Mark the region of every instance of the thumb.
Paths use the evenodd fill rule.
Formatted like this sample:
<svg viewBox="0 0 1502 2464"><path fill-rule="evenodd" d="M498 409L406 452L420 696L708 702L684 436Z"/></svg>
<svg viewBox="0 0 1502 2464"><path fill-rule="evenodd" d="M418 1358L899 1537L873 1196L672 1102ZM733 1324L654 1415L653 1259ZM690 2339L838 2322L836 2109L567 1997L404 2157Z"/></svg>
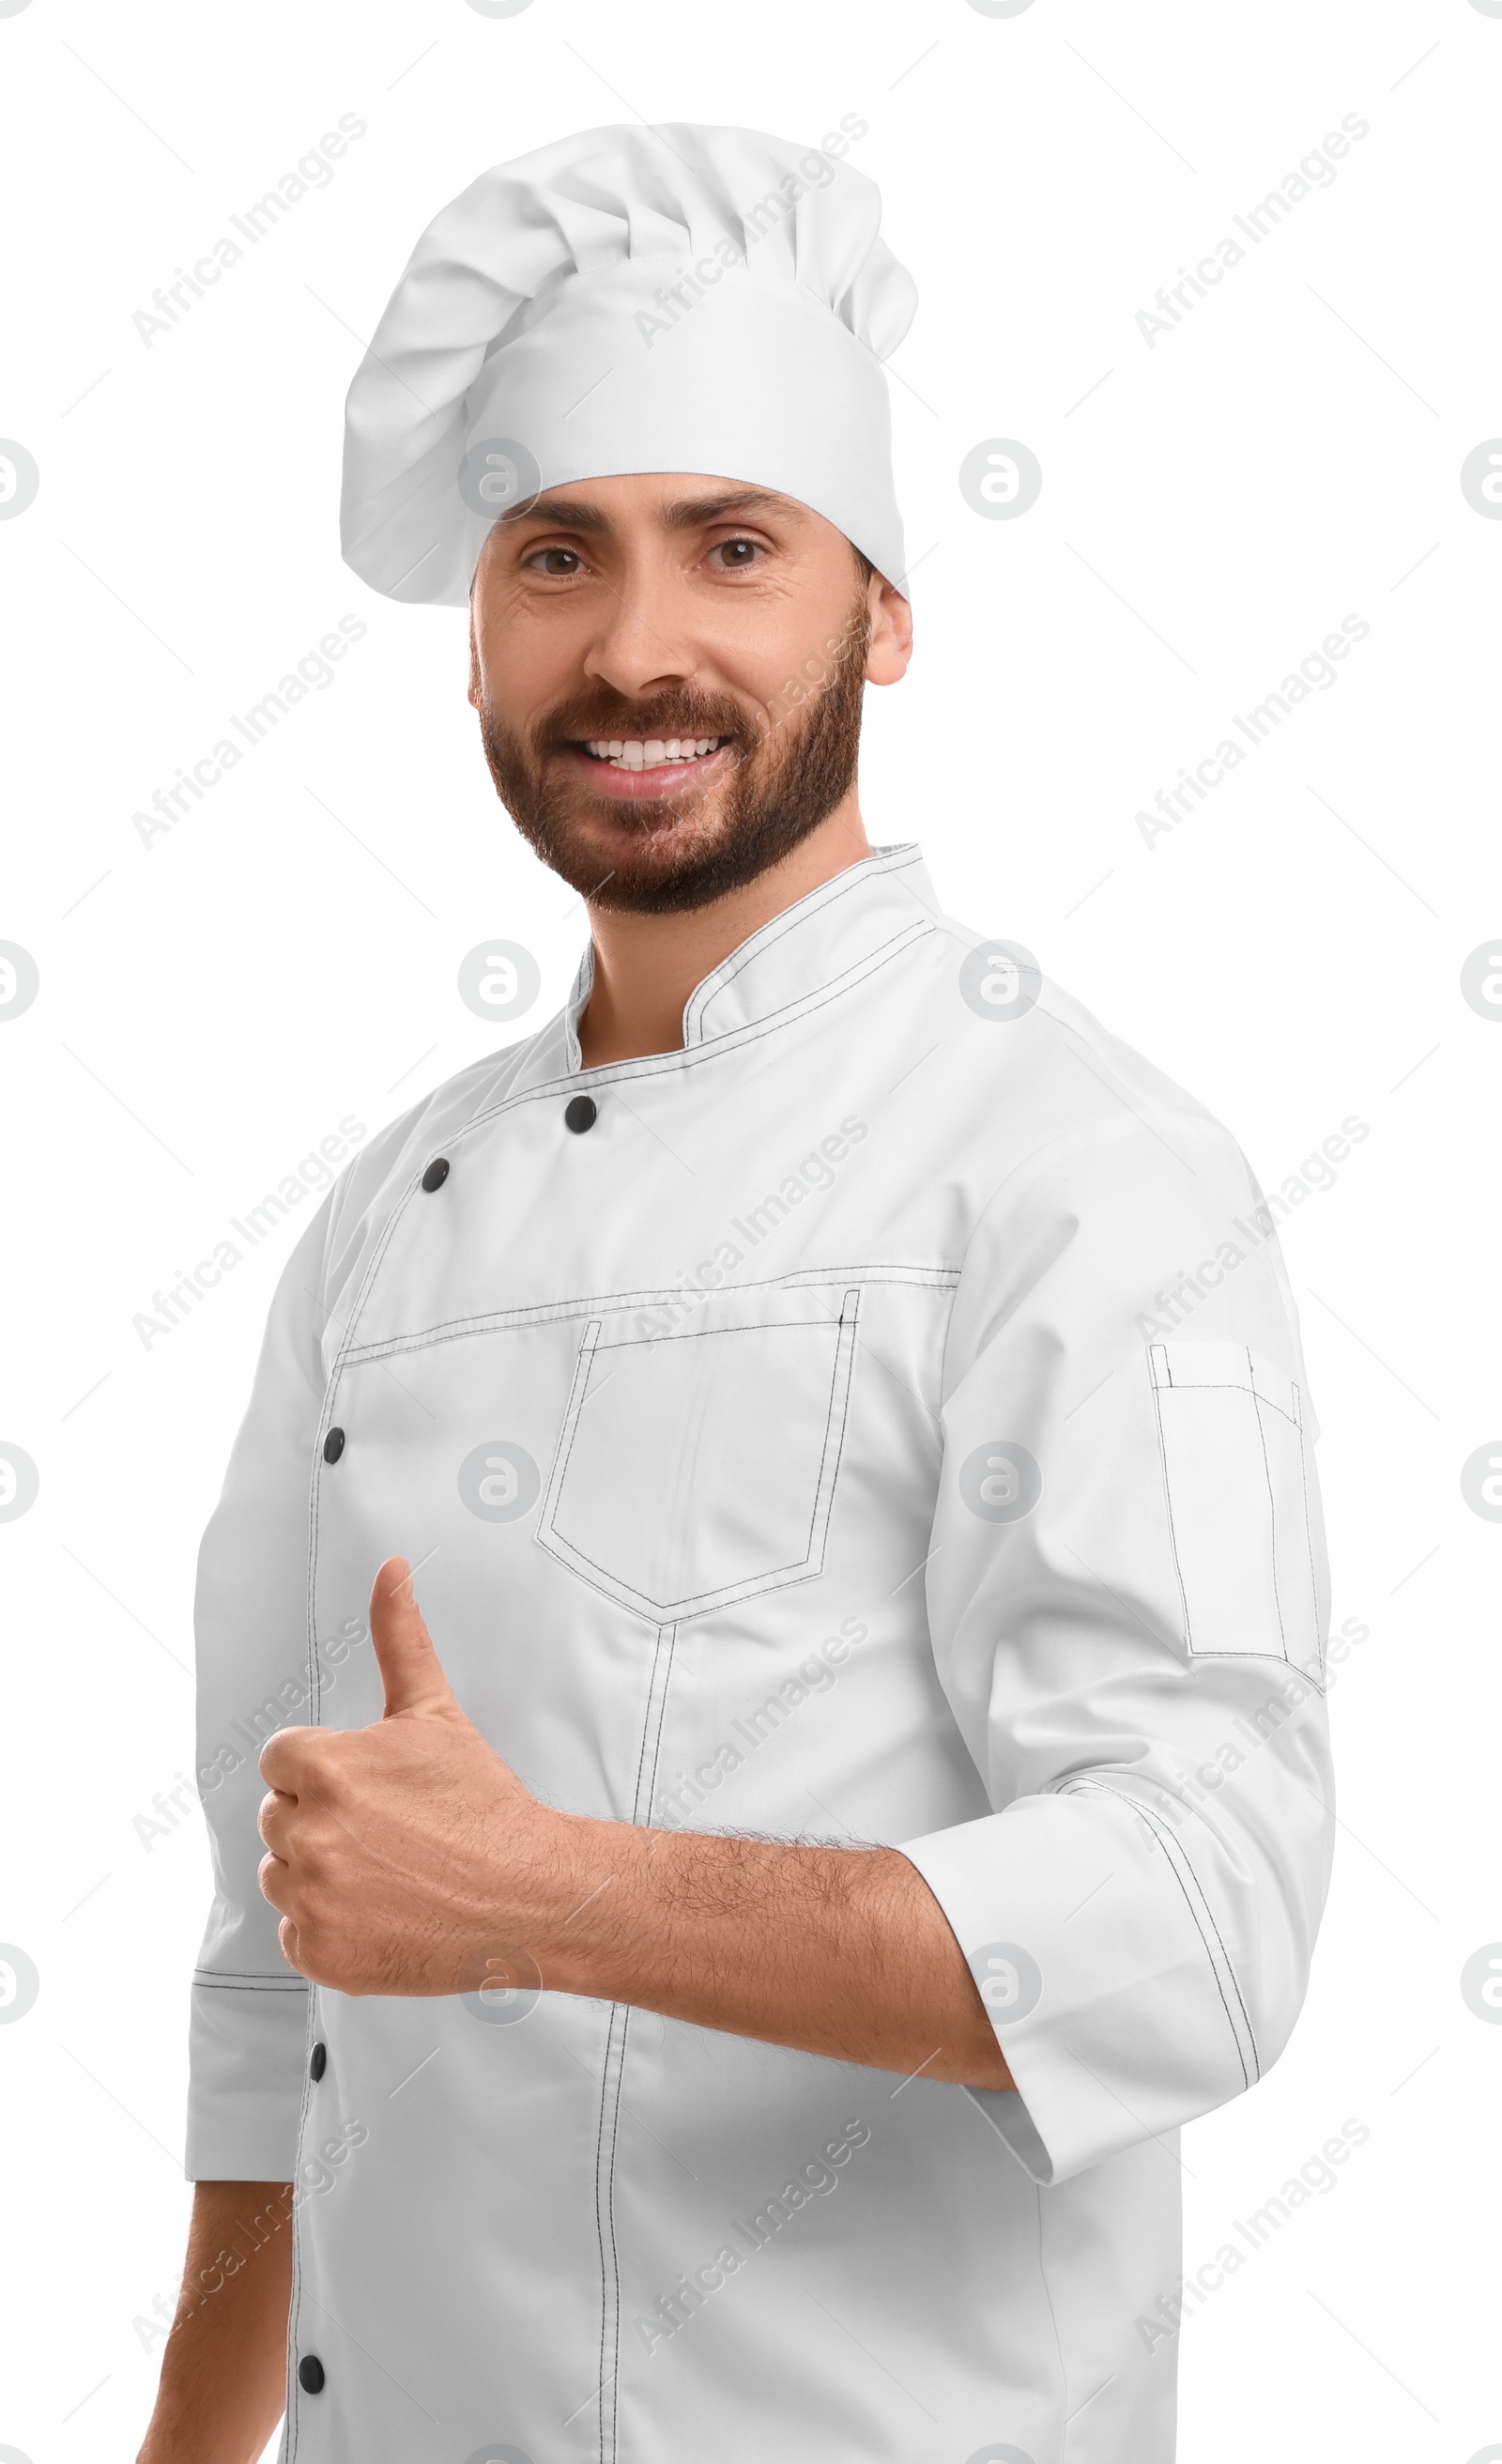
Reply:
<svg viewBox="0 0 1502 2464"><path fill-rule="evenodd" d="M378 1571L370 1600L370 1630L383 1683L385 1718L402 1715L462 1717L416 1601L409 1563L403 1556L387 1559Z"/></svg>

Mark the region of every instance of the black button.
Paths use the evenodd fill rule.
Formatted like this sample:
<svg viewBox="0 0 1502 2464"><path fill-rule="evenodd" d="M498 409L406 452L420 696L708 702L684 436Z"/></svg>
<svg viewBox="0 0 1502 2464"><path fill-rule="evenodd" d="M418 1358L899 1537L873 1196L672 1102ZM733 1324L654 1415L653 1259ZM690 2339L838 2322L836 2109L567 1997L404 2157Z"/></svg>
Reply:
<svg viewBox="0 0 1502 2464"><path fill-rule="evenodd" d="M345 1434L341 1427L336 1426L328 1430L323 1446L323 1460L331 1464L338 1461L344 1449Z"/></svg>
<svg viewBox="0 0 1502 2464"><path fill-rule="evenodd" d="M577 1133L582 1133L593 1126L598 1116L598 1107L590 1096L580 1094L571 1099L565 1110L564 1118L567 1129Z"/></svg>
<svg viewBox="0 0 1502 2464"><path fill-rule="evenodd" d="M321 2362L316 2355L308 2354L300 2359L297 2371L299 2385L307 2393L316 2394L323 2389L325 2383L325 2371Z"/></svg>
<svg viewBox="0 0 1502 2464"><path fill-rule="evenodd" d="M310 2061L310 2075L315 2083L322 2079L327 2064L327 2052L326 2045L320 2041L313 2047Z"/></svg>
<svg viewBox="0 0 1502 2464"><path fill-rule="evenodd" d="M440 1188L447 1177L450 1168L448 1158L439 1157L431 1162L423 1174L421 1185L424 1191L430 1194Z"/></svg>

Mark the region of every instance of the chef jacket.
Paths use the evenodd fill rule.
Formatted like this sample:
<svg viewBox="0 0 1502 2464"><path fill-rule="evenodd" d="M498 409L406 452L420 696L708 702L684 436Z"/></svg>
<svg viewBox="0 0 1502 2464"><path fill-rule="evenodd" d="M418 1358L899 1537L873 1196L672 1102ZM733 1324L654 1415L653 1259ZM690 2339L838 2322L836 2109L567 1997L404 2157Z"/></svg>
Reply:
<svg viewBox="0 0 1502 2464"><path fill-rule="evenodd" d="M1182 2124L1252 2086L1284 2046L1300 2005L1326 1888L1333 1816L1323 1692L1328 1580L1296 1311L1261 1193L1230 1134L1009 944L946 919L914 846L878 848L757 930L693 990L679 1049L583 1070L577 1035L592 962L551 1024L449 1079L351 1160L288 1262L199 1573L200 1774L216 1883L194 1994L188 2175L295 2184L286 2463L792 2464L1162 2464L1174 2453ZM1000 2092L886 2073L547 1989L521 1945L486 1945L445 1998L347 1997L293 1974L257 1882L258 1745L282 1723L353 1728L383 1707L365 1609L376 1566L403 1551L457 1702L528 1787L555 1809L620 1822L899 1848L925 1878L966 1954L1016 2087ZM880 1951L901 2000L902 1943Z"/></svg>

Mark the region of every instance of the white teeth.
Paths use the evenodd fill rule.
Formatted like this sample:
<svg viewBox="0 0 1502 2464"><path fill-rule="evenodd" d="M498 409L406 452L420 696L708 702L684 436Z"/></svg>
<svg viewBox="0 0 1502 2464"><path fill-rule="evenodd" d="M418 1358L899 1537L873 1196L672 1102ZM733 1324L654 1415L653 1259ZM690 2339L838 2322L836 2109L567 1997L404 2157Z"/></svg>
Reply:
<svg viewBox="0 0 1502 2464"><path fill-rule="evenodd" d="M658 767L670 762L691 760L712 753L724 739L708 736L690 738L674 737L666 739L587 739L587 748L594 759L610 761L615 767L634 770Z"/></svg>

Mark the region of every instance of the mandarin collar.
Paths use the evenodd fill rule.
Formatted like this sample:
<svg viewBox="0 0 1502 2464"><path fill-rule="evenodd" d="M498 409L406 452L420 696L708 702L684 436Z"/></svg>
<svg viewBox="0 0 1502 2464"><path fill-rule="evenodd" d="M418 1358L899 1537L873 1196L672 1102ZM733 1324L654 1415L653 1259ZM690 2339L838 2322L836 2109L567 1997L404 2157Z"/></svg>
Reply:
<svg viewBox="0 0 1502 2464"><path fill-rule="evenodd" d="M684 1006L683 1045L689 1049L771 1019L860 965L887 944L931 927L939 914L933 889L916 842L877 848L778 913L739 945L697 984ZM577 1074L583 1067L577 1029L593 987L593 943L587 941L562 1018L567 1071Z"/></svg>

